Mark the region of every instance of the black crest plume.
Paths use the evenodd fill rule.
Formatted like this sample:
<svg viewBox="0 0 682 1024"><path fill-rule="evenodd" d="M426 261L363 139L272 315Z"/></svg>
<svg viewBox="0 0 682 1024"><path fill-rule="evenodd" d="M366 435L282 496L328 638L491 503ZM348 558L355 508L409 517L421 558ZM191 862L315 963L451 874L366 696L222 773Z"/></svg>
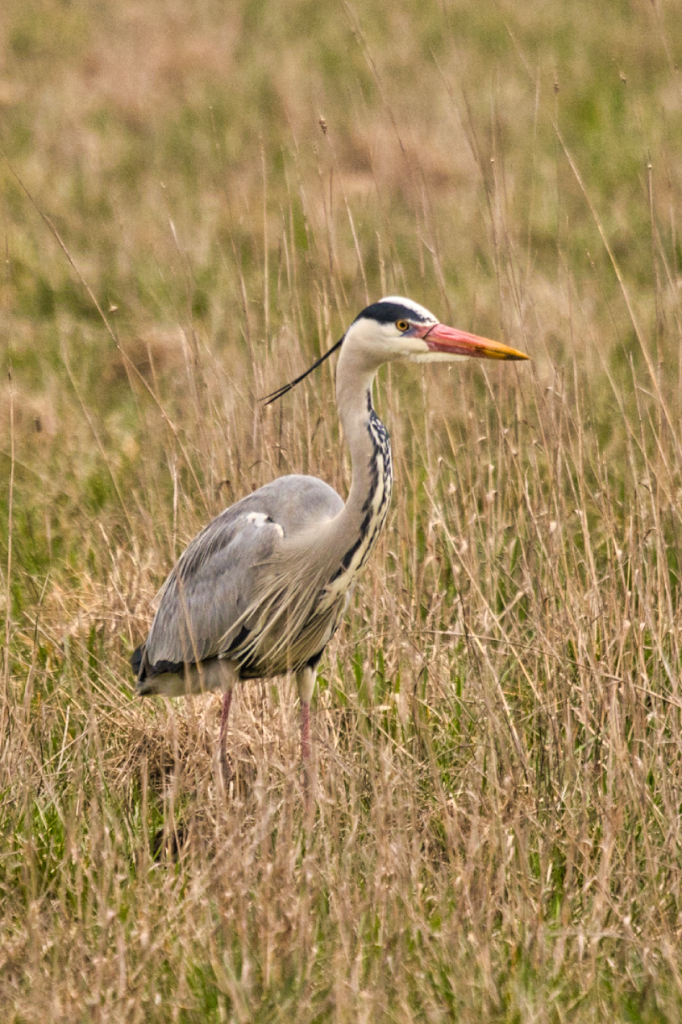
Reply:
<svg viewBox="0 0 682 1024"><path fill-rule="evenodd" d="M340 347L345 337L345 334L336 344L318 359L301 375L292 381L284 385L272 393L261 399L264 403L267 406L273 403L290 391L306 377L318 367Z"/></svg>

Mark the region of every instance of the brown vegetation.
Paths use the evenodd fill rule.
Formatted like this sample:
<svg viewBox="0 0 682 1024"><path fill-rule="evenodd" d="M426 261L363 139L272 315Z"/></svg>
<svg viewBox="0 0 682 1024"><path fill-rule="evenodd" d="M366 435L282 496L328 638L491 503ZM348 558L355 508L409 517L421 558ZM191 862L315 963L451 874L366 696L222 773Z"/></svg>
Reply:
<svg viewBox="0 0 682 1024"><path fill-rule="evenodd" d="M682 466L681 255L682 25L673 4L416 4L374 6L198 2L102 3L6 0L0 11L0 205L5 266L0 285L4 377L0 389L0 609L4 617L0 751L0 1017L18 1024L54 1021L678 1021L682 1007L680 587ZM519 345L533 364L391 369L381 378L377 403L393 434L397 485L390 521L343 629L324 657L314 717L319 790L310 816L302 800L294 690L288 680L243 686L236 698L230 732L233 777L226 797L214 756L219 700L135 700L127 658L148 627L154 594L188 539L219 509L282 472L314 472L345 493L349 474L328 367L272 409L257 402L329 346L368 299L395 292L410 295L453 324Z"/></svg>

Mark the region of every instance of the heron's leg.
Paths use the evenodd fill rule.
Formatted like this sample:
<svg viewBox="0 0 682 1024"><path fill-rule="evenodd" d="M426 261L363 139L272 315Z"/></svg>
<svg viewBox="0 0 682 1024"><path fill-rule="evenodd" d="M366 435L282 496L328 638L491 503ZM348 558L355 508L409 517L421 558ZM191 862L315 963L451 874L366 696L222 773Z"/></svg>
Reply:
<svg viewBox="0 0 682 1024"><path fill-rule="evenodd" d="M311 755L310 742L310 704L316 681L316 670L307 666L297 673L297 683L300 701L301 737L301 754L304 765L308 767Z"/></svg>
<svg viewBox="0 0 682 1024"><path fill-rule="evenodd" d="M223 693L222 709L219 733L218 751L224 782L228 782L232 775L232 769L227 755L226 740L228 723L236 674L230 662L221 662L220 667L220 688Z"/></svg>
<svg viewBox="0 0 682 1024"><path fill-rule="evenodd" d="M224 743L226 735L229 715L232 699L232 688L231 688L225 692L224 691L220 727L219 739L221 750L224 749Z"/></svg>

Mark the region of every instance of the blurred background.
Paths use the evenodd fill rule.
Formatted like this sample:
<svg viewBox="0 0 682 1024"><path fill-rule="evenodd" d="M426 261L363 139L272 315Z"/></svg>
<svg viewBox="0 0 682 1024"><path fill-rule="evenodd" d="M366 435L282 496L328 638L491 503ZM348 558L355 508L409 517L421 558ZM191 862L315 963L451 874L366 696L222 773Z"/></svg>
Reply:
<svg viewBox="0 0 682 1024"><path fill-rule="evenodd" d="M587 383L650 362L665 384L677 381L681 89L676 62L682 29L666 4L613 3L597 12L588 3L379 5L365 11L348 4L88 3L4 3L0 87L4 267L0 297L4 358L14 365L16 456L34 459L51 482L38 492L56 544L64 502L107 502L112 476L103 464L102 444L128 463L118 484L135 479L141 442L153 443L146 383L158 382L177 416L196 398L186 373L189 356L197 369L229 376L242 414L249 415L272 355L295 368L331 343L364 305L383 293L411 294L448 322L525 347L534 356L533 372L549 384L568 365ZM45 555L43 514L32 543L27 558ZM601 427L606 433L616 405L599 396ZM87 289L91 289L109 322L108 331ZM7 424L7 379L1 398Z"/></svg>
<svg viewBox="0 0 682 1024"><path fill-rule="evenodd" d="M682 16L676 0L355 2L238 0L3 0L0 12L0 607L3 645L0 768L0 967L5 1021L678 1020L680 1011L682 914L679 587L682 472L681 422ZM530 354L533 363L383 370L376 402L393 435L397 484L389 524L341 632L323 659L316 714L320 785L314 833L303 815L297 755L295 694L288 681L244 687L237 700L232 739L234 782L226 800L212 760L219 702L136 702L127 657L147 632L153 596L188 541L221 508L283 472L313 472L346 493L351 475L334 408L333 365L267 410L258 401L331 346L361 309L384 294L407 294L450 324L509 343Z"/></svg>

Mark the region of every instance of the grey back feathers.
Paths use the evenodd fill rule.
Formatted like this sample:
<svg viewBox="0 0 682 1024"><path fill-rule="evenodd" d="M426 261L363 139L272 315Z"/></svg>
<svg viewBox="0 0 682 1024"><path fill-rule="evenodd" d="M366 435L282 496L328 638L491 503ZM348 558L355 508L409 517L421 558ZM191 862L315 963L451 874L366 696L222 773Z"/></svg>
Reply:
<svg viewBox="0 0 682 1024"><path fill-rule="evenodd" d="M181 672L182 666L232 654L250 676L248 664L260 674L279 674L268 669L288 670L287 659L269 667L262 640L255 646L251 634L257 626L262 633L262 620L271 616L275 598L287 600L289 617L295 612L292 592L301 588L300 571L292 574L291 563L308 533L343 510L343 501L331 487L316 478L296 475L283 477L249 495L216 517L189 545L159 593L160 604L145 646L139 680L169 672ZM309 573L308 589L317 582L316 573ZM280 606L280 633L285 612Z"/></svg>

